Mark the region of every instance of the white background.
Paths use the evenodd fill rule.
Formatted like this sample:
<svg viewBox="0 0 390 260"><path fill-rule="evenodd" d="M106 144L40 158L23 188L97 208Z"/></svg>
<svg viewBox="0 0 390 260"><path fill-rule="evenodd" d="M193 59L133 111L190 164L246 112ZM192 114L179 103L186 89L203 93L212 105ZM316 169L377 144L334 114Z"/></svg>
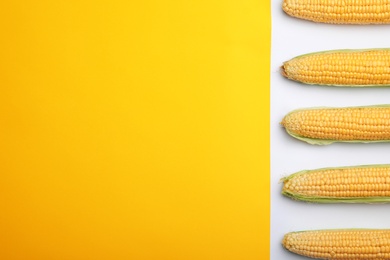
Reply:
<svg viewBox="0 0 390 260"><path fill-rule="evenodd" d="M304 85L284 79L278 71L283 62L301 54L334 49L377 48L390 47L390 25L339 25L319 24L290 17L283 12L281 7L282 0L274 0L272 4L272 24L271 101L271 259L279 260L284 259L302 259L302 257L292 254L282 248L281 243L284 234L293 231L320 229L349 228L390 228L390 204L374 205L361 205L335 204L331 205L311 204L294 201L284 197L280 194L282 186L279 182L280 178L301 170L328 167L373 164L390 164L390 143L368 144L356 144L338 143L325 146L313 146L290 137L279 124L285 114L294 109L319 106L355 106L381 104L390 104L390 88L374 88L368 89L325 87Z"/></svg>

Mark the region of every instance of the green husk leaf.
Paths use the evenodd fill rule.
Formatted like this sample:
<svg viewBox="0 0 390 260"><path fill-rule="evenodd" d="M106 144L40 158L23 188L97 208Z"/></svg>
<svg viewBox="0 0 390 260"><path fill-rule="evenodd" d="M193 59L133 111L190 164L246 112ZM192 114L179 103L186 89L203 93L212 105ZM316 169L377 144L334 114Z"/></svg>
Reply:
<svg viewBox="0 0 390 260"><path fill-rule="evenodd" d="M390 229L384 229L366 228L343 228L341 229L325 229L313 230L309 230L295 231L287 233L286 235L289 234L297 233L314 232L328 231L335 232L352 231L390 231Z"/></svg>
<svg viewBox="0 0 390 260"><path fill-rule="evenodd" d="M283 191L282 193L283 195L295 200L308 202L311 203L329 204L342 203L348 203L352 204L356 203L365 204L370 204L389 203L390 201L390 197L362 197L346 198L340 197L340 198L318 197L313 197L296 194Z"/></svg>
<svg viewBox="0 0 390 260"><path fill-rule="evenodd" d="M370 48L366 49L342 49L330 50L314 52L303 54L295 57L290 60L293 60L299 58L300 58L313 55L324 54L342 53L347 52L353 53L354 52L360 52L379 51L390 51L390 48Z"/></svg>

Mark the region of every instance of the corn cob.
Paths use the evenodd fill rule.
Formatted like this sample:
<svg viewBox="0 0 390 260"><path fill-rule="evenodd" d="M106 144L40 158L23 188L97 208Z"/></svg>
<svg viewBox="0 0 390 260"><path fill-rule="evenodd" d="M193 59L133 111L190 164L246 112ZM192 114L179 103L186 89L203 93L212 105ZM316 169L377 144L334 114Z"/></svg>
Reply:
<svg viewBox="0 0 390 260"><path fill-rule="evenodd" d="M289 134L293 137L311 144L324 145L330 144L334 142L361 142L365 143L372 142L390 142L390 105L377 105L379 106L357 107L335 108L313 108L297 110L293 111L285 116L281 123Z"/></svg>
<svg viewBox="0 0 390 260"><path fill-rule="evenodd" d="M381 87L390 85L390 49L368 49L364 50L338 50L312 53L296 57L284 63L281 69L282 75L289 79L307 84L342 86L369 87Z"/></svg>
<svg viewBox="0 0 390 260"><path fill-rule="evenodd" d="M282 179L284 183L282 194L297 200L319 203L381 203L390 202L390 165L370 165L367 166L343 167L301 171Z"/></svg>
<svg viewBox="0 0 390 260"><path fill-rule="evenodd" d="M336 24L386 24L390 23L390 0L345 0L341 1L329 0L284 0L283 5L283 9L288 15L299 18L316 22Z"/></svg>
<svg viewBox="0 0 390 260"><path fill-rule="evenodd" d="M285 248L290 251L297 254L308 257L320 259L329 259L336 260L340 259L361 260L373 259L380 260L386 260L390 259L390 230L351 229L345 229L343 230L322 230L312 231L292 232L285 235L282 243Z"/></svg>

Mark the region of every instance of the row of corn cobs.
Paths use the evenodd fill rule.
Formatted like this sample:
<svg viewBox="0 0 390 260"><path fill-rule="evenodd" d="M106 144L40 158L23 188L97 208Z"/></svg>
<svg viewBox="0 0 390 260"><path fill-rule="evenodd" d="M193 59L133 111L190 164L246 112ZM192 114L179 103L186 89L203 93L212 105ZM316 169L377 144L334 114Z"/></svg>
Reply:
<svg viewBox="0 0 390 260"><path fill-rule="evenodd" d="M390 202L390 165L370 165L364 166L330 168L298 172L282 179L284 185L282 194L296 200L317 203L383 203ZM329 108L312 108L293 111L283 118L282 124L291 136L311 144L324 145L336 142L390 142L390 105L378 105L366 107ZM390 49L372 49L368 50L340 50L315 53L300 56L284 63L281 69L282 75L289 79L307 84L347 87L390 87ZM308 257L322 259L390 259L390 230L346 229L344 230L326 230L295 232L287 233L283 240L283 246L290 251ZM339 24L390 24L390 0L284 0L283 10L291 16L316 22Z"/></svg>

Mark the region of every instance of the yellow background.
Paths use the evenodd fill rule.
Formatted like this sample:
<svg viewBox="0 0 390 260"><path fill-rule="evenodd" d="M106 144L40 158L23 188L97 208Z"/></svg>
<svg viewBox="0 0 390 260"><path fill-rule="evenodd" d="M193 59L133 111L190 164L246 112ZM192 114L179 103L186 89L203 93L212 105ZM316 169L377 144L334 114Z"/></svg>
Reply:
<svg viewBox="0 0 390 260"><path fill-rule="evenodd" d="M0 1L0 85L0 260L108 259L269 259L269 79L270 17L268 1L205 0L175 1L139 0L81 1L80 0Z"/></svg>

